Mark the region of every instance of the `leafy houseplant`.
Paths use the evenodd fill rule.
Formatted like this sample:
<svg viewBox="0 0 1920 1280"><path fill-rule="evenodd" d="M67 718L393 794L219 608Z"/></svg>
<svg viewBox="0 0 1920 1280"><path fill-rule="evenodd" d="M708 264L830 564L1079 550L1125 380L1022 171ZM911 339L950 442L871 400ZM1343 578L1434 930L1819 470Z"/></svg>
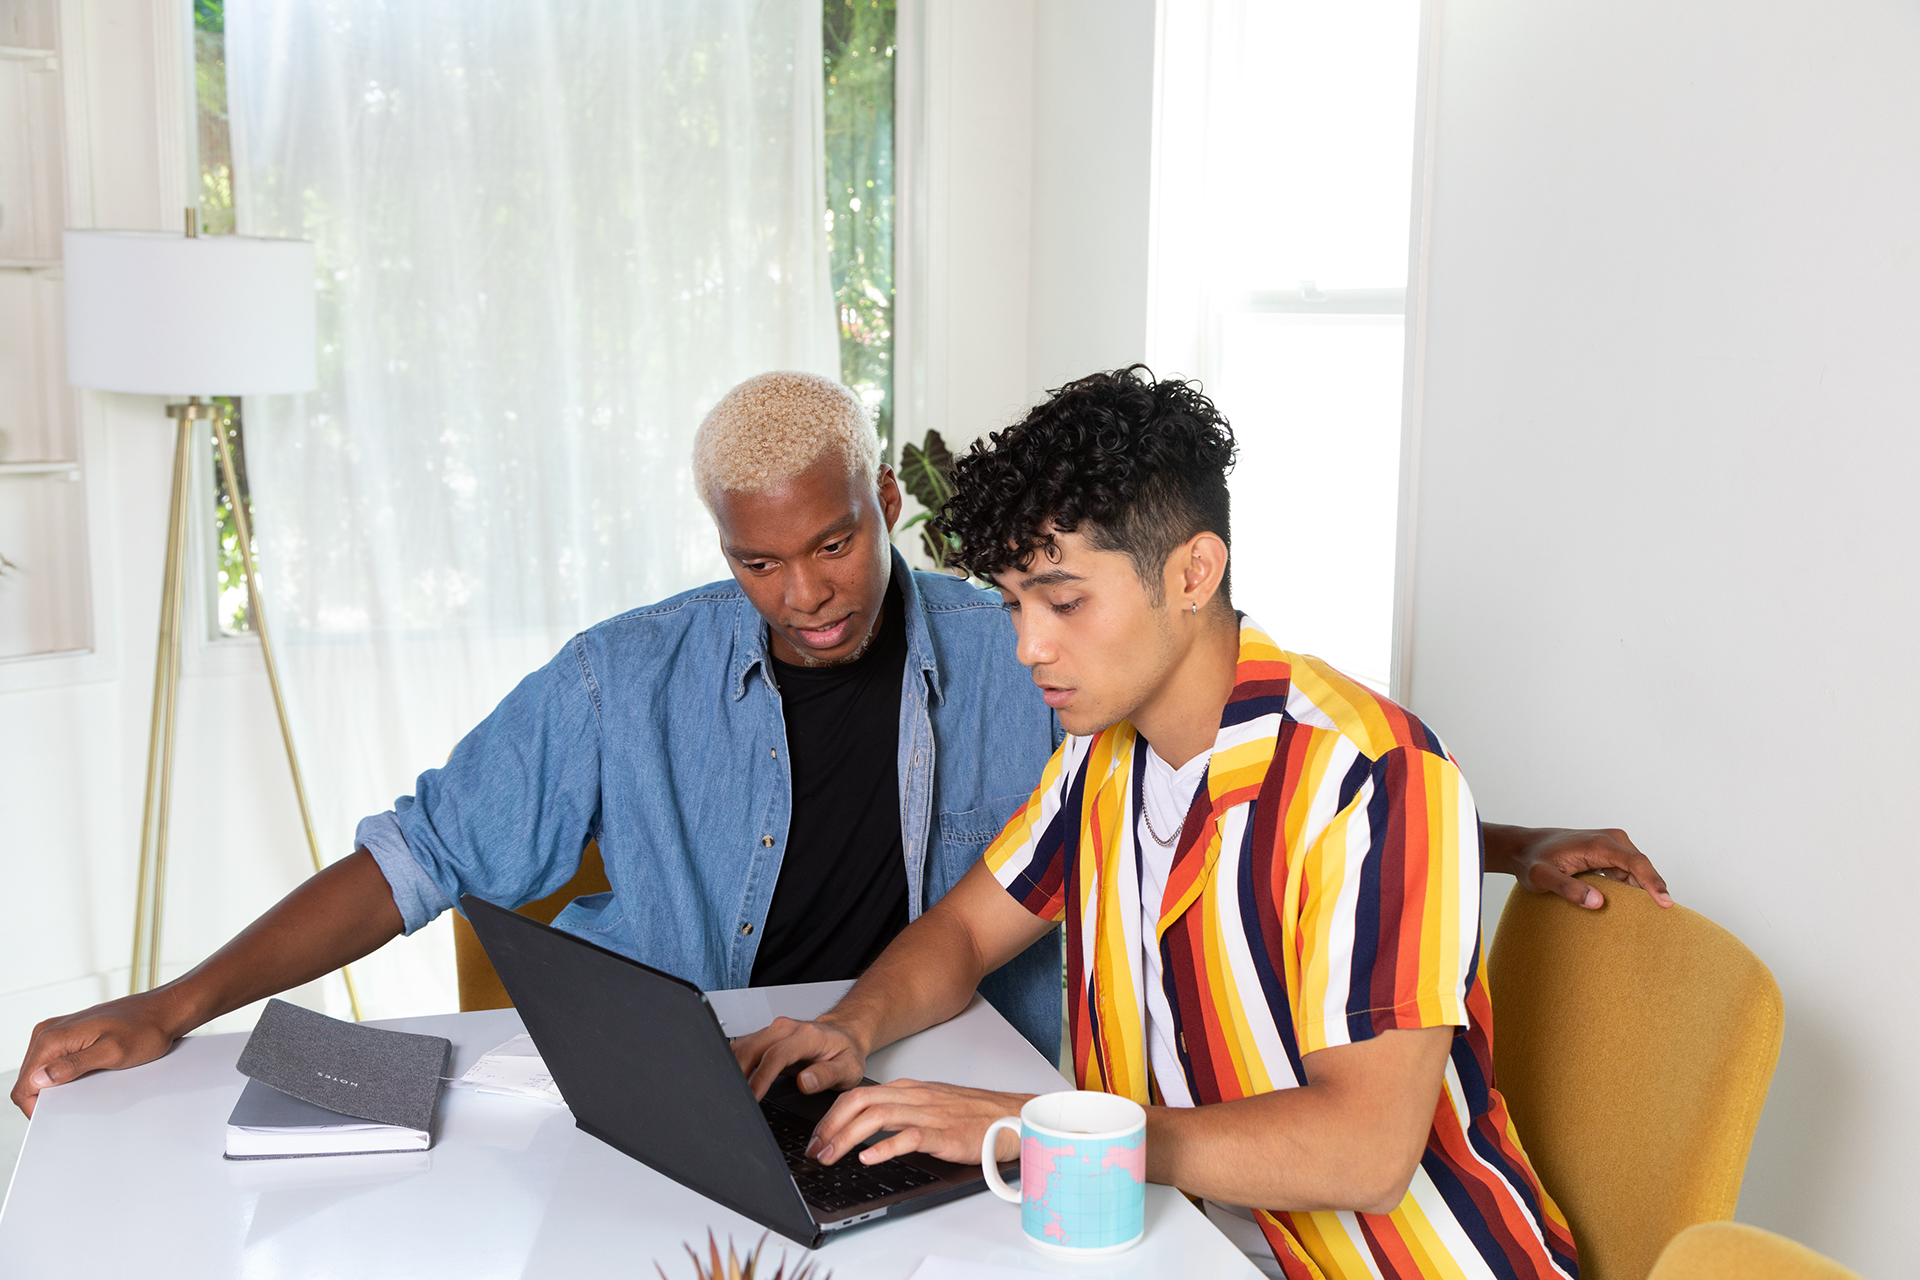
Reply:
<svg viewBox="0 0 1920 1280"><path fill-rule="evenodd" d="M937 533L928 522L943 508L953 493L952 476L955 460L937 430L929 430L921 447L908 442L902 448L899 478L904 487L925 509L902 525L902 531L920 524L922 544L930 561L938 568L948 569L958 549L957 539Z"/></svg>

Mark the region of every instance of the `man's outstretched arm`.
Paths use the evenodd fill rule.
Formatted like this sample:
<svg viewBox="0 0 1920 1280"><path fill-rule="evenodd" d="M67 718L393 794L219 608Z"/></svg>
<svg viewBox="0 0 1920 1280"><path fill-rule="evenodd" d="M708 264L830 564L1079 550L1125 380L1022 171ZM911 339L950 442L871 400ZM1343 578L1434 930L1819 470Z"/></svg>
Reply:
<svg viewBox="0 0 1920 1280"><path fill-rule="evenodd" d="M1554 893L1579 906L1597 910L1604 905L1604 897L1596 890L1572 877L1590 870L1646 891L1662 908L1673 905L1665 882L1646 855L1640 852L1625 832L1617 829L1532 828L1482 823L1486 871L1513 875L1521 887L1537 893Z"/></svg>
<svg viewBox="0 0 1920 1280"><path fill-rule="evenodd" d="M152 991L103 1003L78 1013L48 1020L36 1026L10 1097L30 1117L39 1091L96 1070L132 1067L164 1055L178 1038L217 1016L310 981L374 951L402 932L403 921L387 881L370 853L361 849L308 879L224 947L187 974Z"/></svg>

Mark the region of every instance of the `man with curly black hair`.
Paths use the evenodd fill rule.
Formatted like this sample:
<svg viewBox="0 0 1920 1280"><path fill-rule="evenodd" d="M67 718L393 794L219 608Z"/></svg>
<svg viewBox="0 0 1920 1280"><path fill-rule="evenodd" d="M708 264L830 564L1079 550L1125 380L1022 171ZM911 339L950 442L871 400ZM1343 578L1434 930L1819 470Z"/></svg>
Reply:
<svg viewBox="0 0 1920 1280"><path fill-rule="evenodd" d="M812 1024L778 1023L737 1046L757 1090L797 1063L803 1088L848 1087L817 1128L812 1150L830 1164L881 1130L894 1132L858 1155L867 1164L913 1150L976 1161L991 1121L1018 1112L1026 1097L909 1081L856 1089L869 1051L961 1011L981 977L1062 922L1067 932L1071 1053L1080 1087L1126 1095L1147 1108L1146 1176L1206 1199L1210 1216L1270 1274L1297 1277L1575 1276L1575 1246L1565 1220L1535 1176L1493 1080L1490 1006L1479 941L1481 828L1464 778L1436 735L1414 715L1315 658L1286 651L1229 602L1228 472L1236 450L1229 424L1196 388L1133 368L1081 379L964 458L942 523L959 539L961 564L995 583L1014 622L1019 655L1068 734L1030 797L959 885L898 937L836 1008Z"/></svg>

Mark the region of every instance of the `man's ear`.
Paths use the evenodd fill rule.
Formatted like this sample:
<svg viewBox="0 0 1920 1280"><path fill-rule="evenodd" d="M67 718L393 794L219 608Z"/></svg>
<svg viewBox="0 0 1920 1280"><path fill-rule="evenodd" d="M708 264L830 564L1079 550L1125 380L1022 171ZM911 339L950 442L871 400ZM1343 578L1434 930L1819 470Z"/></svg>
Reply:
<svg viewBox="0 0 1920 1280"><path fill-rule="evenodd" d="M902 510L903 502L893 468L883 462L878 469L877 482L877 495L887 531L891 534Z"/></svg>
<svg viewBox="0 0 1920 1280"><path fill-rule="evenodd" d="M1216 533L1202 532L1174 549L1168 557L1165 573L1168 601L1179 606L1177 611L1194 615L1204 611L1217 594L1224 577L1229 557L1228 547Z"/></svg>

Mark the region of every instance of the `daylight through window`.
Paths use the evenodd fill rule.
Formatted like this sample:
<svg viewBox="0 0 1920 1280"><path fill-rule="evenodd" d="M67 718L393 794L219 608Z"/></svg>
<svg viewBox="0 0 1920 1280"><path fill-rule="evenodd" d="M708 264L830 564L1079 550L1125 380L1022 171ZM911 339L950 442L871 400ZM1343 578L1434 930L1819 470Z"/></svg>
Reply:
<svg viewBox="0 0 1920 1280"><path fill-rule="evenodd" d="M1170 11L1157 138L1155 360L1166 371L1201 377L1234 426L1243 449L1233 477L1234 601L1290 649L1310 653L1384 691L1390 673L1420 4L1415 0L1359 0L1334 6L1301 0L1220 1Z"/></svg>
<svg viewBox="0 0 1920 1280"><path fill-rule="evenodd" d="M827 0L824 5L826 214L832 280L840 330L842 380L859 394L875 416L889 458L893 443L893 247L894 167L893 140L896 0Z"/></svg>

